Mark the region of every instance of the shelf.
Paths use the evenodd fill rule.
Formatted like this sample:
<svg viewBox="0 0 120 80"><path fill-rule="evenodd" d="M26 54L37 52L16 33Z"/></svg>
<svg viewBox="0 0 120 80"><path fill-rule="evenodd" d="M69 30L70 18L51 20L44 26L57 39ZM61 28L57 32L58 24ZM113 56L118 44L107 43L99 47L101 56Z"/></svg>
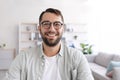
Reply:
<svg viewBox="0 0 120 80"><path fill-rule="evenodd" d="M21 25L38 25L38 23L30 22L22 22Z"/></svg>
<svg viewBox="0 0 120 80"><path fill-rule="evenodd" d="M39 33L39 31L21 31L21 33L29 33L27 34L32 33Z"/></svg>
<svg viewBox="0 0 120 80"><path fill-rule="evenodd" d="M19 49L23 51L33 47L33 46L31 47L26 47ZM36 46L34 46L34 47L35 47Z"/></svg>
<svg viewBox="0 0 120 80"><path fill-rule="evenodd" d="M37 44L41 39L39 38L41 38L39 34L40 34L38 28L38 23L25 22L21 22L23 23L20 23L19 28L19 40L18 38L19 42L19 52L22 50L29 48L29 47L33 47L37 46ZM26 47L27 47L28 48L26 48Z"/></svg>
<svg viewBox="0 0 120 80"><path fill-rule="evenodd" d="M65 32L68 33L73 34L74 33L85 34L88 32Z"/></svg>
<svg viewBox="0 0 120 80"><path fill-rule="evenodd" d="M25 41L20 41L23 42L37 42L39 40L23 40Z"/></svg>
<svg viewBox="0 0 120 80"><path fill-rule="evenodd" d="M25 50L29 49L29 47L27 48L21 48L21 50Z"/></svg>
<svg viewBox="0 0 120 80"><path fill-rule="evenodd" d="M0 50L4 50L8 51L11 50L15 50L11 48L12 49L8 48L0 48Z"/></svg>

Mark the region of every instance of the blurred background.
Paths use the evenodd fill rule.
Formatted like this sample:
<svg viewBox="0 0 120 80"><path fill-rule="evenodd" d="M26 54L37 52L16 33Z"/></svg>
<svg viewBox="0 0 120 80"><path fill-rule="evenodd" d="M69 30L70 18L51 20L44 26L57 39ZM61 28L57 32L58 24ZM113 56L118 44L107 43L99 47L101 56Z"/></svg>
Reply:
<svg viewBox="0 0 120 80"><path fill-rule="evenodd" d="M112 52L119 53L120 51L120 46L119 48L120 42L120 37L119 39L120 30L119 32L120 23L119 25L120 19L120 11L119 6L120 8L119 1L119 0L75 0L0 0L0 44L6 44L6 48L14 48L17 50L19 49L18 45L19 41L19 24L22 22L33 22L38 23L38 19L41 12L47 8L51 7L54 8L60 9L62 11L65 21L65 22L68 26L67 33L68 31L71 35L64 33L65 38L70 42L68 43L69 45L71 40L74 44L78 43L84 43L92 44L93 46L93 51L99 51ZM74 40L73 37L76 36L77 34L77 40ZM75 46L77 46L78 49L80 47L79 44ZM72 25L72 29L69 30L69 27L70 29ZM70 33L70 30L74 30L72 31ZM86 35L81 35L84 33ZM78 29L79 26L79 31ZM72 34L72 38L71 36Z"/></svg>
<svg viewBox="0 0 120 80"><path fill-rule="evenodd" d="M119 38L120 31L119 26L120 28L120 9L119 0L0 0L0 78L3 78L12 61L19 52L27 48L31 48L32 46L36 46L40 41L41 40L38 30L37 32L38 20L39 16L41 12L47 8L55 8L60 9L64 17L66 26L66 30L63 36L63 39L68 46L80 49L85 49L88 47L87 50L91 53L90 45L91 46L92 44L92 53L95 54L98 52L105 52L117 54L120 54L120 36ZM87 53L83 50L83 52Z"/></svg>

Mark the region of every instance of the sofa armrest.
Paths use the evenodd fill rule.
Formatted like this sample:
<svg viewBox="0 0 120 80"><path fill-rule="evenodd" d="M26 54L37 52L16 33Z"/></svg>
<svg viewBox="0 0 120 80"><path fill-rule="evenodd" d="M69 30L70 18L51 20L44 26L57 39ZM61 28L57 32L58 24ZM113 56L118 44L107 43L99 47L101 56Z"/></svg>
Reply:
<svg viewBox="0 0 120 80"><path fill-rule="evenodd" d="M95 55L96 54L92 54L90 55L85 55L89 63L90 62L94 62L94 60L97 54Z"/></svg>
<svg viewBox="0 0 120 80"><path fill-rule="evenodd" d="M113 68L113 79L111 80L120 80L120 67L117 67Z"/></svg>

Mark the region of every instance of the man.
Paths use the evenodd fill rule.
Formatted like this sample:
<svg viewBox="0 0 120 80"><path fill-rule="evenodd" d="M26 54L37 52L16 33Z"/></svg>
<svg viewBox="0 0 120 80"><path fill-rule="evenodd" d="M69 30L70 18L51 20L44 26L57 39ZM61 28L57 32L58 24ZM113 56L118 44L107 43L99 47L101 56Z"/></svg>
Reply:
<svg viewBox="0 0 120 80"><path fill-rule="evenodd" d="M83 54L79 50L68 47L62 43L61 38L63 34L64 30L64 20L62 15L60 11L56 9L50 8L49 8L42 12L39 18L39 26L38 28L40 32L41 36L43 40L42 44L41 44L36 48L31 48L25 51L20 53L15 59L10 68L6 76L6 80L94 80L91 73L88 63L86 59Z"/></svg>

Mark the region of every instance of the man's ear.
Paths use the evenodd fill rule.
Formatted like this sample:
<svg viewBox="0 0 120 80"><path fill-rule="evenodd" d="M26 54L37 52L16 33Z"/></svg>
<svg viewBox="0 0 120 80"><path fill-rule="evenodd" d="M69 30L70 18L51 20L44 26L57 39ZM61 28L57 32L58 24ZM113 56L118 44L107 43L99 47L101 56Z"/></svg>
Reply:
<svg viewBox="0 0 120 80"><path fill-rule="evenodd" d="M38 30L41 31L40 29L41 29L39 24L38 26Z"/></svg>

